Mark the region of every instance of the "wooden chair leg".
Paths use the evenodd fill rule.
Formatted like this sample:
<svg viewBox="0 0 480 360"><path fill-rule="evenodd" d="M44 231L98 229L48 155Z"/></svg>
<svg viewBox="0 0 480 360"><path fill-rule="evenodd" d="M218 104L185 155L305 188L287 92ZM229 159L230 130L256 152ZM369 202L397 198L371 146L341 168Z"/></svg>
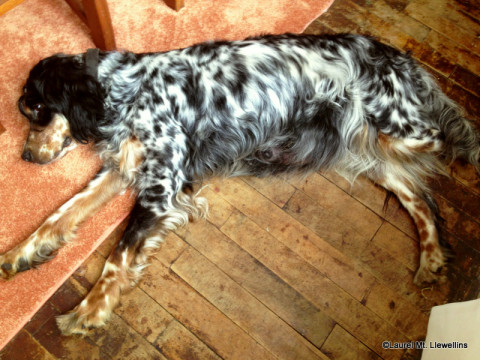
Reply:
<svg viewBox="0 0 480 360"><path fill-rule="evenodd" d="M184 6L184 0L164 0L165 4L175 10L178 11Z"/></svg>
<svg viewBox="0 0 480 360"><path fill-rule="evenodd" d="M12 9L16 6L23 2L25 0L0 0L0 16L1 16L7 12Z"/></svg>
<svg viewBox="0 0 480 360"><path fill-rule="evenodd" d="M82 0L86 21L91 31L93 39L97 47L103 50L114 50L116 47L113 29L110 14L106 0Z"/></svg>
<svg viewBox="0 0 480 360"><path fill-rule="evenodd" d="M72 9L89 28L94 42L97 47L103 50L114 50L116 47L114 36L114 34L108 7L106 0L82 0L82 5L76 0L66 0Z"/></svg>

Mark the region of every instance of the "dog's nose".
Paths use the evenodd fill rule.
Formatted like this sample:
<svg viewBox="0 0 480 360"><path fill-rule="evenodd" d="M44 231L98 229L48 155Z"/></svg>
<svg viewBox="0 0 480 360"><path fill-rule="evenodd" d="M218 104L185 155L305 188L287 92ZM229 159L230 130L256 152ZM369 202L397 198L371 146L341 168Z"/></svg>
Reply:
<svg viewBox="0 0 480 360"><path fill-rule="evenodd" d="M24 161L31 162L33 160L33 156L31 152L27 150L22 153L21 157Z"/></svg>

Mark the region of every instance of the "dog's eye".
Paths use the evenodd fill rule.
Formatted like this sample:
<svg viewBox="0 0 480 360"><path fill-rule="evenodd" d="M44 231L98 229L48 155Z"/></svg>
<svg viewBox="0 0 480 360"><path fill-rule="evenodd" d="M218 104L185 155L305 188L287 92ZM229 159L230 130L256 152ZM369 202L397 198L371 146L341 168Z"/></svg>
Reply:
<svg viewBox="0 0 480 360"><path fill-rule="evenodd" d="M39 104L35 104L33 107L33 110L39 111L40 110L44 107L44 105L40 103L37 103Z"/></svg>
<svg viewBox="0 0 480 360"><path fill-rule="evenodd" d="M72 142L72 138L67 136L64 141L63 143L63 147L68 147Z"/></svg>

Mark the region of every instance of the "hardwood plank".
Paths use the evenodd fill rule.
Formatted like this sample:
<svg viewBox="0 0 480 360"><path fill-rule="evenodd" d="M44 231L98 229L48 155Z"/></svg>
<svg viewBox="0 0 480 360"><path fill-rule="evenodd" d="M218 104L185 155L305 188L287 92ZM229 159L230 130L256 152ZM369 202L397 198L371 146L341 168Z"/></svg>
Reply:
<svg viewBox="0 0 480 360"><path fill-rule="evenodd" d="M427 26L439 32L478 55L480 48L480 41L477 37L478 29L479 25L467 16L448 6L446 2L440 2L433 0L414 0L407 6L405 10L407 14L421 22Z"/></svg>
<svg viewBox="0 0 480 360"><path fill-rule="evenodd" d="M41 330L42 326L51 318L60 315L60 313L52 303L49 301L42 306L42 307L26 325L25 324L24 330L34 335L37 331Z"/></svg>
<svg viewBox="0 0 480 360"><path fill-rule="evenodd" d="M123 320L149 342L153 344L160 334L164 332L171 322L174 321L173 317L164 309L143 291L137 287L125 294L122 294L120 306L115 309L115 313L120 316Z"/></svg>
<svg viewBox="0 0 480 360"><path fill-rule="evenodd" d="M340 326L337 324L321 349L330 359L343 360L349 360L353 359L362 360L381 360L381 358L375 353Z"/></svg>
<svg viewBox="0 0 480 360"><path fill-rule="evenodd" d="M365 306L372 310L383 319L387 321L402 332L407 337L411 340L423 340L426 334L428 322L428 315L430 306L423 309L418 308L419 303L414 303L404 299L397 293L377 282L372 288L365 300Z"/></svg>
<svg viewBox="0 0 480 360"><path fill-rule="evenodd" d="M374 273L377 278L382 280L382 282L394 285L399 283L412 282L412 287L410 287L413 291L413 272L400 264L397 260L386 251L372 243L371 243L361 255L362 260Z"/></svg>
<svg viewBox="0 0 480 360"><path fill-rule="evenodd" d="M364 22L363 13L358 11L356 8L346 1L342 0L343 1L335 1L327 12L324 13L321 18L321 23L331 29L337 33L341 32L354 33L362 33L361 29Z"/></svg>
<svg viewBox="0 0 480 360"><path fill-rule="evenodd" d="M185 239L188 243L223 271L237 283L249 292L285 321L294 329L319 348L334 326L333 320L321 311L256 259L250 255L217 229L208 223L191 225Z"/></svg>
<svg viewBox="0 0 480 360"><path fill-rule="evenodd" d="M316 20L312 22L308 28L304 31L304 34L316 35L329 34L333 34L336 32L324 24L318 19L316 19Z"/></svg>
<svg viewBox="0 0 480 360"><path fill-rule="evenodd" d="M439 32L432 30L428 35L425 41L430 47L444 56L453 62L472 72L473 74L480 75L480 57L477 55L472 53L466 48L460 45Z"/></svg>
<svg viewBox="0 0 480 360"><path fill-rule="evenodd" d="M382 223L382 219L376 214L359 202L317 173L313 173L303 180L294 184L295 186L317 202L322 209L337 217L356 230L365 237L371 239ZM349 212L344 210L349 208Z"/></svg>
<svg viewBox="0 0 480 360"><path fill-rule="evenodd" d="M104 328L95 330L88 335L89 342L79 337L65 337L61 335L57 327L54 316L52 317L42 326L42 331L34 334L38 341L51 353L60 358L99 359L111 358L134 359L142 358L157 359L164 359L162 355L139 334L115 313ZM57 292L51 300L52 304L61 309L61 314L68 310L81 301L87 290L74 279L70 279L63 287L63 292ZM61 337L61 341L57 340Z"/></svg>
<svg viewBox="0 0 480 360"><path fill-rule="evenodd" d="M350 196L381 217L385 217L391 208L391 206L388 206L385 213L385 203L387 192L383 187L376 185L370 180L362 176L358 177L353 184L352 184L336 172L333 171L320 174L333 184L338 187Z"/></svg>
<svg viewBox="0 0 480 360"><path fill-rule="evenodd" d="M238 179L231 179L220 184L215 181L215 186L219 195L245 214L275 238L292 250L335 282L344 288L355 297L361 300L374 279L367 274L363 274L361 267L318 236L285 213L245 183ZM356 279L355 283L350 282L352 277ZM239 193L243 194L241 198L235 195Z"/></svg>
<svg viewBox="0 0 480 360"><path fill-rule="evenodd" d="M477 125L477 129L480 124L480 98L469 92L464 89L457 84L450 82L451 86L447 90L447 95L458 103L463 106L467 113L467 117L472 120ZM467 185L478 193L480 193L480 182L476 181L471 183L463 181ZM471 176L466 180L471 179L476 180L475 176Z"/></svg>
<svg viewBox="0 0 480 360"><path fill-rule="evenodd" d="M71 278L65 282L49 300L49 301L60 313L64 313L73 309L76 305L82 301L86 293L85 288L78 283L75 279Z"/></svg>
<svg viewBox="0 0 480 360"><path fill-rule="evenodd" d="M296 191L284 208L288 214L313 231L320 237L326 241L346 255L352 258L356 258L363 250L371 238L362 234L350 223L343 218L341 218L331 211L322 209L318 203L301 191Z"/></svg>
<svg viewBox="0 0 480 360"><path fill-rule="evenodd" d="M455 23L459 26L465 29L478 33L480 32L480 22L477 20L480 20L480 10L477 3L474 1L470 1L469 0L470 4L468 4L468 0L457 0L453 1L445 1L445 5L441 7L444 9L443 16Z"/></svg>
<svg viewBox="0 0 480 360"><path fill-rule="evenodd" d="M387 204L385 204L387 193L385 189L379 186L374 184L369 180L361 176L357 178L356 182L352 185L341 176L333 172L330 172L322 175L331 182L365 206L380 217L386 220L411 238L417 239L417 234L415 225L406 211L394 195L388 199Z"/></svg>
<svg viewBox="0 0 480 360"><path fill-rule="evenodd" d="M245 177L243 179L244 181L279 207L283 207L295 191L295 188L282 178L269 177L267 178Z"/></svg>
<svg viewBox="0 0 480 360"><path fill-rule="evenodd" d="M467 69L462 68L461 66L457 66L451 75L451 79L469 91L478 96L480 95L480 86L479 88L480 80L480 76L473 73Z"/></svg>
<svg viewBox="0 0 480 360"><path fill-rule="evenodd" d="M398 199L394 196L389 200L388 207L389 209L385 217L388 222L405 234L413 239L417 240L418 238L417 229L412 219L405 208L401 205Z"/></svg>
<svg viewBox="0 0 480 360"><path fill-rule="evenodd" d="M217 268L194 249L188 248L175 262L172 266L172 270L197 291L225 315L278 358L289 359L315 359L324 358L316 348L266 307L259 301ZM275 336L272 336L272 329L275 329Z"/></svg>
<svg viewBox="0 0 480 360"><path fill-rule="evenodd" d="M222 226L234 210L234 207L217 195L214 190L208 187L202 192L202 196L205 196L208 202L208 208L209 208L207 217L209 222L210 222L218 227Z"/></svg>
<svg viewBox="0 0 480 360"><path fill-rule="evenodd" d="M458 11L467 16L471 19L475 21L476 20L480 20L480 9L475 1L467 0L455 0L454 2L454 6L458 8Z"/></svg>
<svg viewBox="0 0 480 360"><path fill-rule="evenodd" d="M55 360L56 358L45 349L30 333L25 330L22 330L16 335L14 339L10 341L6 347L1 350L0 355L0 359L25 360Z"/></svg>
<svg viewBox="0 0 480 360"><path fill-rule="evenodd" d="M51 317L42 327L40 331L35 334L35 339L52 355L59 359L69 359L100 360L109 359L109 356L102 357L103 353L99 346L80 337L73 336L69 337L62 336L58 328L54 317Z"/></svg>
<svg viewBox="0 0 480 360"><path fill-rule="evenodd" d="M177 321L172 321L168 326L156 343L156 347L170 360L220 360L221 358L210 349L195 336Z"/></svg>
<svg viewBox="0 0 480 360"><path fill-rule="evenodd" d="M405 32L401 28L396 26L398 23L392 23L382 18L358 5L356 1L342 0L338 5L342 10L337 12L360 27L357 33L375 36L379 38L383 41L391 45L400 49L403 48L408 41L416 41L414 38ZM341 24L340 28L335 31L339 32L343 32ZM363 6L369 3L363 2Z"/></svg>
<svg viewBox="0 0 480 360"><path fill-rule="evenodd" d="M441 177L436 181L432 182L431 187L432 189L448 202L453 204L463 212L477 221L480 221L480 209L478 205L480 202L480 195L473 191L471 187L467 187L459 181L453 178Z"/></svg>
<svg viewBox="0 0 480 360"><path fill-rule="evenodd" d="M412 52L413 57L417 60L441 74L448 78L455 69L456 65L456 61L452 60L442 53L433 48L427 41L419 43L413 39L410 39L402 48L406 51Z"/></svg>
<svg viewBox="0 0 480 360"><path fill-rule="evenodd" d="M403 297L413 302L421 304L426 302L431 307L442 303L449 289L449 284L444 284L427 285L425 286L435 291L430 291L429 298L425 298L418 287L413 284L414 272L410 270L382 248L377 246L372 242L361 255L362 260L365 265L375 276L380 282L386 285Z"/></svg>
<svg viewBox="0 0 480 360"><path fill-rule="evenodd" d="M96 329L87 335L91 341L99 346L100 352L100 358L104 359L109 357L113 359L132 359L167 360L158 350L133 329L117 315L113 314L111 318L105 327L101 329Z"/></svg>
<svg viewBox="0 0 480 360"><path fill-rule="evenodd" d="M446 242L452 245L453 248L454 258L449 260L448 268L453 271L459 271L460 275L469 281L473 284L479 284L480 276L480 267L475 265L480 264L480 252L478 248L475 248L469 245L462 239L458 239L448 233L442 235L444 236ZM456 281L453 277L451 281Z"/></svg>
<svg viewBox="0 0 480 360"><path fill-rule="evenodd" d="M418 242L399 230L386 221L380 228L373 239L372 244L383 249L400 262L408 269L412 271L416 271L419 263L419 246Z"/></svg>
<svg viewBox="0 0 480 360"><path fill-rule="evenodd" d="M273 355L260 345L241 329L217 309L158 260L154 259L151 266L147 269L145 279L140 283L140 287L196 336L222 358L235 359L274 359Z"/></svg>
<svg viewBox="0 0 480 360"><path fill-rule="evenodd" d="M159 261L165 266L169 267L171 264L188 246L179 236L173 233L169 233L163 242L157 250L154 256Z"/></svg>
<svg viewBox="0 0 480 360"><path fill-rule="evenodd" d="M301 257L285 246L275 241L269 233L262 229L251 220L239 213L234 213L221 229L229 237L246 250L326 314L368 345L380 355L386 352L381 347L382 339L390 337L401 339L405 337L360 303L330 280L322 275L316 268L309 264ZM354 284L358 281L354 275L345 278ZM388 353L393 358L399 358L401 353ZM311 256L321 256L317 250Z"/></svg>
<svg viewBox="0 0 480 360"><path fill-rule="evenodd" d="M480 224L474 219L461 211L453 204L438 196L435 199L439 207L440 215L444 220L442 223L442 227L446 228L449 232L453 233L474 248L479 249L480 247Z"/></svg>
<svg viewBox="0 0 480 360"><path fill-rule="evenodd" d="M81 293L85 295L91 289L98 279L102 273L105 262L105 258L98 252L94 252L75 272L71 277L78 282L84 289Z"/></svg>
<svg viewBox="0 0 480 360"><path fill-rule="evenodd" d="M390 5L390 6L398 11L404 11L405 8L411 0L386 0L384 1Z"/></svg>
<svg viewBox="0 0 480 360"><path fill-rule="evenodd" d="M366 11L365 17L369 18L370 17L369 13L396 27L397 29L401 30L411 37L420 42L425 39L430 31L430 29L419 21L409 16L403 12L404 9L402 5L400 11L399 8L398 3L393 3L382 0L377 0L375 1L359 1L351 2L361 11ZM405 2L403 5L406 6Z"/></svg>

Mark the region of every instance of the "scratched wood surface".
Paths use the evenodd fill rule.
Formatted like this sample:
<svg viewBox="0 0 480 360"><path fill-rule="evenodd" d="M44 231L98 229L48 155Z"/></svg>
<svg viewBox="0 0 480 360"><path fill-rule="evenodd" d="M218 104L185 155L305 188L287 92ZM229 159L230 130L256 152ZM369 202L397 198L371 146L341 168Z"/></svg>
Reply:
<svg viewBox="0 0 480 360"><path fill-rule="evenodd" d="M425 339L430 308L434 305L477 298L479 294L480 256L480 183L472 168L457 161L451 167L452 178L442 178L432 183L443 220L442 231L457 256L450 262L449 283L420 289L411 283L418 259L418 243L413 223L394 197L384 210L385 191L360 178L353 188L335 173L315 174L301 180L240 178L223 181L216 180L204 191L211 209L208 221L193 224L168 236L139 286L123 296L122 303L106 328L94 331L87 337L62 337L55 326L54 317L74 307L92 287L113 244L122 232L120 227L58 291L2 352L1 359L343 359L420 359L420 350L386 350L381 347L384 340L400 342ZM327 12L307 29L307 33L353 32L373 35L398 48L410 51L435 77L449 96L460 103L478 124L480 117L480 8L477 1L467 0L337 0Z"/></svg>

